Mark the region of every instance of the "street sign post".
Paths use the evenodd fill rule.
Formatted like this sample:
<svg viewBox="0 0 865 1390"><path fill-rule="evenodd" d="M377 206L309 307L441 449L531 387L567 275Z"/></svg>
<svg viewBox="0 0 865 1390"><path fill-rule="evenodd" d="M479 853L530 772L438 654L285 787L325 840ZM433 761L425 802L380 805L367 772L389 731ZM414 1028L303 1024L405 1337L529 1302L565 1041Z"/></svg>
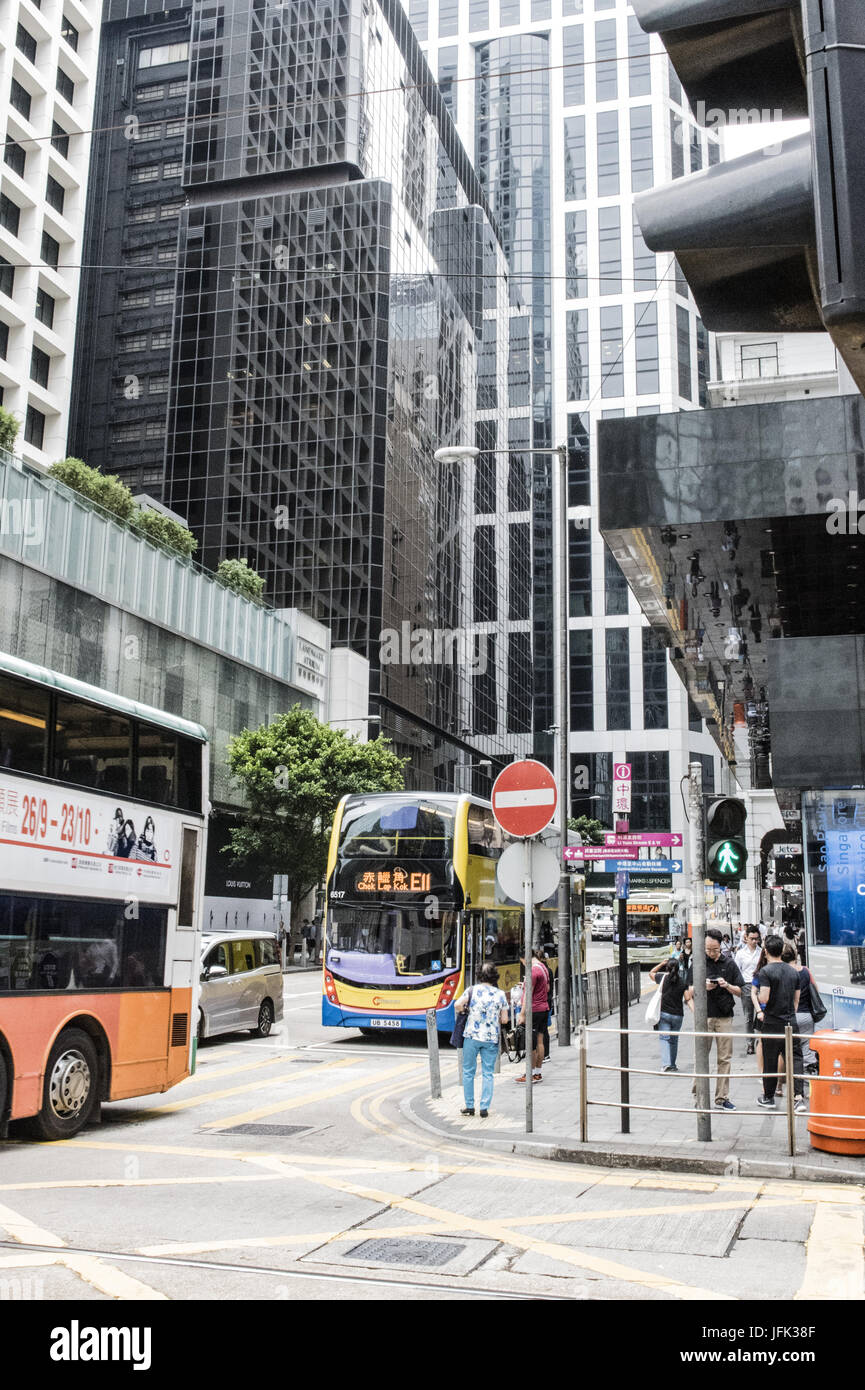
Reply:
<svg viewBox="0 0 865 1390"><path fill-rule="evenodd" d="M497 823L509 834L524 841L523 889L525 940L524 952L525 960L523 1014L525 1026L526 1064L526 1098L525 1119L526 1133L532 1133L533 1124L532 988L534 881L534 857L543 847L537 845L534 838L549 825L555 815L558 799L555 779L549 769L535 760L525 759L511 764L498 775L492 790L492 810Z"/></svg>
<svg viewBox="0 0 865 1390"><path fill-rule="evenodd" d="M558 802L556 783L552 773L542 764L530 758L510 764L498 776L492 789L492 809L496 820L507 833L518 838L526 838L538 835L553 820Z"/></svg>
<svg viewBox="0 0 865 1390"><path fill-rule="evenodd" d="M630 877L628 871L620 870L616 875L616 881L615 894L618 899L627 899L629 895Z"/></svg>

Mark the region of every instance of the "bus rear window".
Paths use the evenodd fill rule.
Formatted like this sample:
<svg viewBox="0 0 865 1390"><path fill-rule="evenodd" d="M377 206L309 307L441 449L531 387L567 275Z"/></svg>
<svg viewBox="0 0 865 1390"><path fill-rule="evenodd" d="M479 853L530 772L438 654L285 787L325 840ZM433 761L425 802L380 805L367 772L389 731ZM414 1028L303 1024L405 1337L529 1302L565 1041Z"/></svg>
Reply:
<svg viewBox="0 0 865 1390"><path fill-rule="evenodd" d="M0 672L0 769L7 768L34 775L44 775L45 767L50 700L50 692Z"/></svg>

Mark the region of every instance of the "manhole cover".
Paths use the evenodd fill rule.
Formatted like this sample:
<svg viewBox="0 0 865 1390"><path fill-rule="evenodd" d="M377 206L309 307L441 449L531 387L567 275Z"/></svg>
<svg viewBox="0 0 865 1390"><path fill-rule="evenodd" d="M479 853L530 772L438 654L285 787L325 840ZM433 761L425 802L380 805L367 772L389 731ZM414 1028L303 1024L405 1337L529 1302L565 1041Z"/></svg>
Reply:
<svg viewBox="0 0 865 1390"><path fill-rule="evenodd" d="M230 1127L219 1132L227 1134L240 1134L274 1136L289 1136L308 1131L311 1126L257 1124L250 1123Z"/></svg>
<svg viewBox="0 0 865 1390"><path fill-rule="evenodd" d="M356 1259L363 1259L376 1263L399 1265L420 1265L430 1267L440 1266L448 1263L462 1253L466 1248L465 1244L398 1239L368 1240L348 1251L347 1256Z"/></svg>

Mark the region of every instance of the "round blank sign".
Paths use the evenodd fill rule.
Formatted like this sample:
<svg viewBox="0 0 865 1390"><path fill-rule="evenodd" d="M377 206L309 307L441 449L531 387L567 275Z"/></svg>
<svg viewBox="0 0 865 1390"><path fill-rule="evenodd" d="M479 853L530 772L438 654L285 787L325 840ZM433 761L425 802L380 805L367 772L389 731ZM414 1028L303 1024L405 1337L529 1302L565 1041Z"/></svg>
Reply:
<svg viewBox="0 0 865 1390"><path fill-rule="evenodd" d="M511 901L522 904L525 899L524 881L526 874L527 843L510 844L503 852L497 864L497 878L500 888ZM532 847L532 874L533 886L532 901L537 905L549 898L558 886L562 871L558 855L542 844L534 843Z"/></svg>

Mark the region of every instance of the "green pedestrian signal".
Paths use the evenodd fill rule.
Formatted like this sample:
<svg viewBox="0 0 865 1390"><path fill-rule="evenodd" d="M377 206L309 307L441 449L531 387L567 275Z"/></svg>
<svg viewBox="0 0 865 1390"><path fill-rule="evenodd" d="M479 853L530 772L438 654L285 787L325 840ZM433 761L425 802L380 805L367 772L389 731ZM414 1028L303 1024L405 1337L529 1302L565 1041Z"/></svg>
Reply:
<svg viewBox="0 0 865 1390"><path fill-rule="evenodd" d="M747 818L747 810L744 802L737 798L708 796L705 801L706 876L711 881L720 885L735 886L747 875L748 854L745 839L745 826Z"/></svg>

